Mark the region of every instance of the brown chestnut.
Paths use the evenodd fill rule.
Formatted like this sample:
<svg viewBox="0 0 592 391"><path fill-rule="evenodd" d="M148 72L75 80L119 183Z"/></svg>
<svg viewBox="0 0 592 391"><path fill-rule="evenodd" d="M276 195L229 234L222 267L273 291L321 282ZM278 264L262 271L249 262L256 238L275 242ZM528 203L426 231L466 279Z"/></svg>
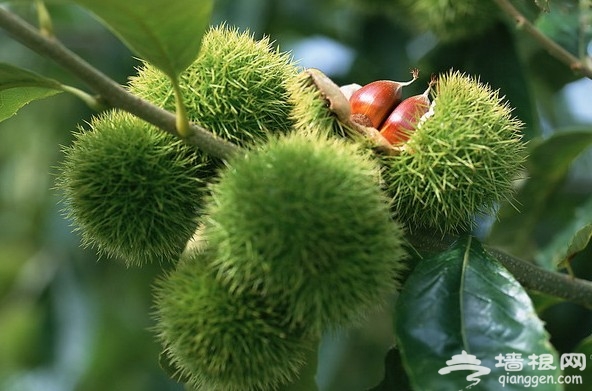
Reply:
<svg viewBox="0 0 592 391"><path fill-rule="evenodd" d="M412 72L412 80L405 82L400 82L388 80L380 80L372 82L364 86L353 93L350 98L350 104L352 117L352 121L379 129L386 118L402 100L402 87L407 86L417 79L419 70L415 69Z"/></svg>
<svg viewBox="0 0 592 391"><path fill-rule="evenodd" d="M430 103L429 94L436 79L431 80L428 87L425 92L419 95L412 96L402 101L391 113L385 120L380 129L380 134L392 144L399 144L408 140L412 131L414 131L421 117L429 111Z"/></svg>

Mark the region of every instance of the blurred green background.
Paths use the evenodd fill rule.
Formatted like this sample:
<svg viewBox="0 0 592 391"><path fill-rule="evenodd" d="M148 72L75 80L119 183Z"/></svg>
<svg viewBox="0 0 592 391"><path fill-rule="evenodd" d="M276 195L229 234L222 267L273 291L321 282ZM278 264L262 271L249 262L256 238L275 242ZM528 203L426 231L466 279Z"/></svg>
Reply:
<svg viewBox="0 0 592 391"><path fill-rule="evenodd" d="M183 390L182 386L169 379L158 365L159 346L152 337L151 287L163 268L158 265L129 270L121 262L98 258L93 250L80 248L79 238L61 214L59 195L52 189L61 146L70 143L71 132L93 115L82 103L70 96L61 95L31 104L0 125L0 391ZM404 24L395 1L321 1L221 0L216 3L213 25L223 21L253 32L257 38L268 34L282 50L291 51L302 66L320 68L339 84L365 83L378 79L408 80L410 68L420 67L421 81L407 88L406 95L422 93L431 74L454 68L476 75L506 96L518 117L526 123L526 139L535 141L571 128L592 130L592 80L579 78L505 21L493 22L486 31L452 42L442 42L434 32L414 28L412 20ZM383 357L393 342L392 319L388 310L372 316L364 326L326 336L322 344L318 381L322 391L359 391L377 384L383 376ZM138 64L131 53L87 13L74 6L49 3L58 37L70 48L122 84ZM531 240L543 244L578 206L590 199L592 192L592 152L589 148L570 165L569 173L549 201L554 207L545 212ZM566 302L546 309L541 315L558 350L567 352L592 332L590 311ZM539 26L569 50L591 54L590 29L581 34L576 17L577 1L556 2L552 13L538 19ZM79 81L53 64L11 40L0 29L0 61L18 65L83 88ZM576 275L590 278L592 250L588 249L573 259ZM12 8L28 20L35 21L34 7L16 2ZM486 240L493 220L484 219L475 233ZM522 2L528 15L534 18L538 14L533 2Z"/></svg>

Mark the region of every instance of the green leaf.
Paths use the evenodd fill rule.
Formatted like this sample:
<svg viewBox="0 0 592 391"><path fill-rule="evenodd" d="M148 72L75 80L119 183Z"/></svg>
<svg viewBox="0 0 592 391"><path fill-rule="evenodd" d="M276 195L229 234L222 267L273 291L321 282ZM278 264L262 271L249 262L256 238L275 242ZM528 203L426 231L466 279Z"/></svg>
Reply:
<svg viewBox="0 0 592 391"><path fill-rule="evenodd" d="M560 373L557 355L549 343L547 333L535 313L531 300L521 286L505 268L485 252L477 240L469 237L461 239L448 250L434 257L426 259L419 263L408 279L397 302L395 322L397 341L414 390L456 391L472 385L479 379L477 390L523 390L527 381L533 381L534 376L551 375L556 380ZM469 370L451 366L457 355L481 361ZM553 370L543 370L532 364L534 356L552 360ZM512 354L520 355L522 367L519 371L510 371L511 367L506 367ZM537 390L559 390L559 384L537 384ZM514 376L521 375L522 381Z"/></svg>
<svg viewBox="0 0 592 391"><path fill-rule="evenodd" d="M535 0L535 4L544 12L548 12L550 11L549 4L549 0Z"/></svg>
<svg viewBox="0 0 592 391"><path fill-rule="evenodd" d="M547 210L556 207L549 204L550 198L559 187L564 179L573 160L581 153L592 145L592 127L583 127L559 131L546 139L535 143L532 148L527 164L529 178L519 191L517 195L517 207L510 205L504 205L500 211L498 222L494 226L487 241L497 246L501 247L519 257L531 258L535 245L532 237L535 228L544 216Z"/></svg>
<svg viewBox="0 0 592 391"><path fill-rule="evenodd" d="M0 91L13 88L24 87L41 87L51 89L61 90L62 85L58 81L44 77L33 72L5 63L0 63Z"/></svg>
<svg viewBox="0 0 592 391"><path fill-rule="evenodd" d="M41 364L40 359L40 345L42 345L43 327L43 309L31 300L23 298L19 301L5 301L0 309L0 343L2 347L0 351L0 364L3 369L16 368Z"/></svg>
<svg viewBox="0 0 592 391"><path fill-rule="evenodd" d="M54 80L44 77L32 72L4 63L0 63L0 122L12 116L22 107L34 100L41 99L61 92L62 87L60 83Z"/></svg>
<svg viewBox="0 0 592 391"><path fill-rule="evenodd" d="M383 391L406 390L410 389L408 379L403 367L400 354L397 348L395 347L389 349L385 358L385 374L383 380L376 386L367 391Z"/></svg>
<svg viewBox="0 0 592 391"><path fill-rule="evenodd" d="M213 6L213 0L124 0L72 0L76 3L88 9L99 18L133 51L145 60L153 64L173 79L190 65L196 57L200 49L202 36L208 26Z"/></svg>
<svg viewBox="0 0 592 391"><path fill-rule="evenodd" d="M537 314L541 314L548 309L556 304L561 303L565 301L565 299L554 296L550 294L545 293L532 290L528 292L530 296Z"/></svg>
<svg viewBox="0 0 592 391"><path fill-rule="evenodd" d="M576 254L585 249L592 238L592 197L591 199L575 211L575 215L573 219L555 238L555 239L539 252L535 258L538 263L543 266L549 268L555 268L563 266L567 262Z"/></svg>
<svg viewBox="0 0 592 391"><path fill-rule="evenodd" d="M578 7L574 7L570 4L569 6L557 4L554 8L552 12L547 12L540 14L534 25L546 36L574 55L578 56L579 46L580 39L584 39L587 44L589 38L585 32L581 30L580 19L583 12Z"/></svg>

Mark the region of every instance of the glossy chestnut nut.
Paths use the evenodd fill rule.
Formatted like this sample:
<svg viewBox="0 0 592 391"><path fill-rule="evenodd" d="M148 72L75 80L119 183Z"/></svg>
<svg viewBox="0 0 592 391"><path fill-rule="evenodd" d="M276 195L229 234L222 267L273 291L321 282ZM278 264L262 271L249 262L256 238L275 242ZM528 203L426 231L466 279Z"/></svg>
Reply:
<svg viewBox="0 0 592 391"><path fill-rule="evenodd" d="M428 112L431 104L429 97L432 85L436 82L433 78L428 87L424 93L410 97L402 101L390 114L386 119L380 128L380 134L392 144L399 144L408 140L412 131L414 131L421 117Z"/></svg>
<svg viewBox="0 0 592 391"><path fill-rule="evenodd" d="M407 82L400 82L388 80L380 80L372 82L364 86L353 93L350 98L350 103L352 120L365 126L370 126L379 129L384 121L393 110L402 101L402 88L410 84L418 78L418 72L415 68L412 72L413 78Z"/></svg>

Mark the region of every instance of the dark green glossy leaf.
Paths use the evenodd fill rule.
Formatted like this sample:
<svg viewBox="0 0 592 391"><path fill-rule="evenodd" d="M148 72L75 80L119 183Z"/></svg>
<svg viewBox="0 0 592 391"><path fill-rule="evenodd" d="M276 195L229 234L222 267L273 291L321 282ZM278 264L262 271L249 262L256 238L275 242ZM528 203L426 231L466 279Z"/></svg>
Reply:
<svg viewBox="0 0 592 391"><path fill-rule="evenodd" d="M585 367L577 366L576 365L567 367L564 372L565 376L569 376L570 384L565 385L565 391L580 391L584 389L588 389L590 384L592 384L592 367L591 363L592 359L592 336L589 336L578 344L576 348L566 354L581 354L585 355L580 357L581 362L586 363Z"/></svg>
<svg viewBox="0 0 592 391"><path fill-rule="evenodd" d="M384 364L385 368L385 372L383 380L376 386L367 391L406 391L411 389L410 387L408 378L404 370L401 358L400 353L396 347L392 347L387 353Z"/></svg>
<svg viewBox="0 0 592 391"><path fill-rule="evenodd" d="M133 51L142 58L159 68L173 79L188 66L196 57L199 51L202 37L209 23L213 5L213 0L124 0L72 0L76 3L88 9L105 22L122 41Z"/></svg>
<svg viewBox="0 0 592 391"><path fill-rule="evenodd" d="M12 116L21 108L32 101L50 96L61 92L61 84L55 80L49 79L32 72L4 63L0 63L0 122Z"/></svg>
<svg viewBox="0 0 592 391"><path fill-rule="evenodd" d="M538 263L543 266L549 268L555 268L563 266L567 262L576 254L586 248L592 237L592 197L588 202L576 209L575 214L571 222L556 236L556 238L540 251L535 258Z"/></svg>
<svg viewBox="0 0 592 391"><path fill-rule="evenodd" d="M550 197L558 189L566 175L571 164L575 158L592 145L592 128L584 127L559 131L543 141L538 141L533 145L530 156L527 162L528 179L517 194L517 208L507 204L500 210L498 222L494 225L488 241L493 244L504 248L509 252L521 257L530 258L535 248L532 236L534 229L545 214L547 210L557 207L549 204Z"/></svg>
<svg viewBox="0 0 592 391"><path fill-rule="evenodd" d="M523 390L526 383L534 381L534 376L549 375L556 379L559 375L557 356L548 341L548 335L535 313L531 300L515 278L493 258L486 254L478 241L473 238L465 238L460 240L447 251L419 263L407 281L397 302L395 322L397 341L414 390L456 391L477 384L476 390ZM533 355L551 359L556 369L542 370L535 365L531 366ZM507 367L512 354L519 355L522 366L519 371L511 371L511 366ZM455 366L461 358L474 361L471 369ZM560 386L552 384L538 384L537 390L559 390ZM523 375L522 380L509 377L513 375ZM521 384L510 384L514 381Z"/></svg>

